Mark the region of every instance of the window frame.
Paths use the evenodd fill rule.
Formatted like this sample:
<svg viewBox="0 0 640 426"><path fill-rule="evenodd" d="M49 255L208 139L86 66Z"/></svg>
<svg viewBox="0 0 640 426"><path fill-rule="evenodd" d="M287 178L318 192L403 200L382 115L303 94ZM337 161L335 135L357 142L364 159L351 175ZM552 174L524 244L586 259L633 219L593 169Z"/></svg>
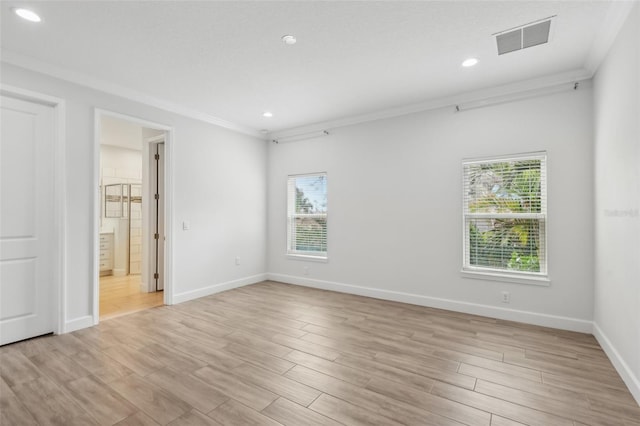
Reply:
<svg viewBox="0 0 640 426"><path fill-rule="evenodd" d="M496 281L502 281L526 284L541 285L550 285L548 261L549 257L548 224L548 161L546 151L535 152L477 158L462 159L462 266L461 273L463 277ZM468 201L467 192L469 187L466 170L467 166L475 164L487 164L514 161L527 161L529 160L540 160L541 189L540 202L540 213L525 212L521 213L469 213L468 208ZM540 224L539 238L540 242L539 256L540 272L514 270L470 265L470 233L468 223L475 218L479 219L504 218L537 219Z"/></svg>
<svg viewBox="0 0 640 426"><path fill-rule="evenodd" d="M324 262L328 262L328 176L327 172L312 172L314 173L291 174L287 176L287 181L286 194L287 202L286 209L287 213L286 232L286 256L291 259L306 260ZM292 200L290 195L295 194L295 189L291 191L291 184L293 181L295 186L295 179L305 177L320 177L324 177L325 183L325 194L327 197L327 205L324 213L295 213L295 198ZM291 234L293 229L292 221L299 217L316 218L324 218L326 224L326 228L324 245L326 249L325 252L297 250L292 247L293 238Z"/></svg>

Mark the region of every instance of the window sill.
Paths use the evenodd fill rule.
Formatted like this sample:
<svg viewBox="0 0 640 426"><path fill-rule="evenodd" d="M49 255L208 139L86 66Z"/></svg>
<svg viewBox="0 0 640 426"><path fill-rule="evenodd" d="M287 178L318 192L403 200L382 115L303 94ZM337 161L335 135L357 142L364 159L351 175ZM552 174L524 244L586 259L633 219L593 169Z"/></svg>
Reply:
<svg viewBox="0 0 640 426"><path fill-rule="evenodd" d="M328 257L324 256L314 256L310 255L294 254L286 254L287 258L292 260L307 261L326 263L328 262Z"/></svg>
<svg viewBox="0 0 640 426"><path fill-rule="evenodd" d="M461 274L463 278L476 279L492 281L497 281L521 284L543 286L550 286L551 282L548 276L531 276L510 274L506 273L465 270L461 270Z"/></svg>

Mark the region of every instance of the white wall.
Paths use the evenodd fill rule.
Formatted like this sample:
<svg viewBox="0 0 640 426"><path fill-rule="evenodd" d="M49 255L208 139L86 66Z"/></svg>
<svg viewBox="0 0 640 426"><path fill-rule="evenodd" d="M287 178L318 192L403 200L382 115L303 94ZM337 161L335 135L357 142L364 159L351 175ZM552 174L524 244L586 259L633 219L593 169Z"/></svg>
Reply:
<svg viewBox="0 0 640 426"><path fill-rule="evenodd" d="M142 135L143 131L140 125L132 122L109 116L103 116L101 120L101 128L100 143L103 144L138 150L142 150Z"/></svg>
<svg viewBox="0 0 640 426"><path fill-rule="evenodd" d="M333 130L329 136L306 141L269 145L269 221L268 269L271 279L476 313L590 332L593 307L593 218L593 178L592 91L587 83L578 90L456 113L450 108L357 125ZM541 150L548 151L548 226L550 286L546 287L462 278L461 163L463 158L511 154ZM286 193L287 174L328 171L328 263L321 263L287 259L285 255ZM500 292L511 291L511 304L500 304ZM303 275L303 266L310 268L308 276Z"/></svg>
<svg viewBox="0 0 640 426"><path fill-rule="evenodd" d="M113 111L174 127L173 168L173 195L174 301L184 300L238 284L262 280L266 268L265 253L266 223L266 146L264 141L204 123L3 63L1 67L1 83L66 99L66 266L67 310L65 314L67 330L90 325L92 321L92 262L94 239L92 226L95 185L94 178L94 108ZM191 231L182 231L182 220L191 220ZM241 265L235 266L235 256L241 256Z"/></svg>
<svg viewBox="0 0 640 426"><path fill-rule="evenodd" d="M640 6L636 4L603 64L598 70L594 79L595 107L595 236L596 240L595 267L595 298L594 333L640 404L640 62Z"/></svg>

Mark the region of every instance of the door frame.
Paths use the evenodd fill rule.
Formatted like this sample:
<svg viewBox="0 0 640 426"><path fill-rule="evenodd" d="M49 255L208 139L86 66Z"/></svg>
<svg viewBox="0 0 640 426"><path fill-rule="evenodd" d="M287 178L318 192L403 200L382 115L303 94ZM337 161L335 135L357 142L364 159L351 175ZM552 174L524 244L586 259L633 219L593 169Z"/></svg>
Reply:
<svg viewBox="0 0 640 426"><path fill-rule="evenodd" d="M54 205L53 218L56 228L52 233L53 243L57 250L53 255L53 292L54 296L53 307L53 333L60 334L67 332L66 321L66 278L67 274L66 265L66 189L65 156L66 125L65 100L38 92L28 90L5 84L0 84L0 94L5 96L52 107L54 115L54 139L53 143L54 159Z"/></svg>
<svg viewBox="0 0 640 426"><path fill-rule="evenodd" d="M94 147L93 170L93 196L94 200L92 212L93 235L92 254L93 306L92 313L94 326L99 323L99 237L100 231L99 227L101 211L100 206L100 150L101 118L107 116L129 121L144 127L165 131L165 156L164 161L165 175L164 179L165 189L165 260L164 264L165 284L163 297L165 306L173 304L173 232L172 228L173 206L172 200L173 196L173 149L174 127L158 123L132 116L99 108L94 108Z"/></svg>
<svg viewBox="0 0 640 426"><path fill-rule="evenodd" d="M143 183L143 197L147 197L148 200L152 200L153 195L156 191L152 188L151 169L150 163L153 157L152 150L153 146L161 143L164 144L166 139L166 131L165 134L147 138L143 142L143 153L142 157L143 165L143 176L147 177L147 184ZM143 255L142 264L143 277L147 278L146 286L142 283L141 291L148 292L155 291L155 283L152 277L155 270L152 264L151 260L155 259L151 251L155 243L152 232L149 232L146 241L143 245L142 250ZM143 221L146 220L150 230L153 217L153 212L152 203L148 203L146 209L143 208ZM163 222L166 231L166 186L161 197L165 219ZM163 162L166 160L166 144L165 146ZM166 262L166 256L163 263L163 269ZM166 250L166 246L163 255L165 255ZM166 242L166 235L163 235Z"/></svg>

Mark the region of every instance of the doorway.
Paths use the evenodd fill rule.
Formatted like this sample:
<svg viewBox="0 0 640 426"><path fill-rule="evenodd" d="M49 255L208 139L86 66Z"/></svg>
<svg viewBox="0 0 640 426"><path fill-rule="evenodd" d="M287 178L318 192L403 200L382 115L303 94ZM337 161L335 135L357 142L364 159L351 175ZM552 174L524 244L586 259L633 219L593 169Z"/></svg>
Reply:
<svg viewBox="0 0 640 426"><path fill-rule="evenodd" d="M163 126L112 113L101 111L96 113L96 130L98 165L97 264L94 291L94 322L112 318L166 304L165 285L166 265L165 258L166 230L165 221L168 198L165 193L166 165L165 145L168 141L170 130Z"/></svg>

